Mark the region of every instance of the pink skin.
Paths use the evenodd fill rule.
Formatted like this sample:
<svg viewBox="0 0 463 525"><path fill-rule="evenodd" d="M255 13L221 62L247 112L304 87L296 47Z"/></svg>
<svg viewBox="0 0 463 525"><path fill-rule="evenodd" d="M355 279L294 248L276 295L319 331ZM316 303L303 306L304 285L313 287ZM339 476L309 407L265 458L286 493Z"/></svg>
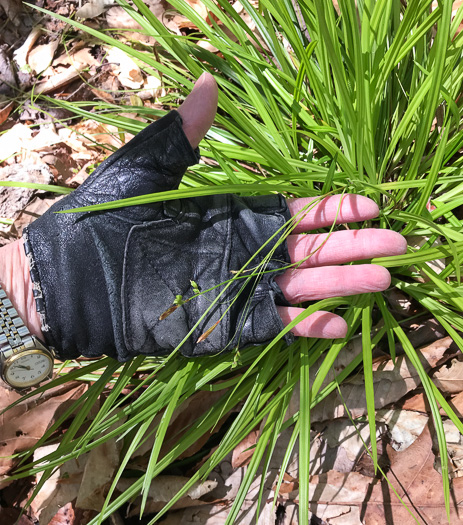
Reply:
<svg viewBox="0 0 463 525"><path fill-rule="evenodd" d="M288 301L292 303L385 290L390 284L390 274L385 268L371 264L347 266L337 266L345 263L382 256L390 256L406 253L406 240L399 234L391 231L374 229L336 231L321 245L328 236L324 234L299 235L302 233L331 225L336 218L336 223L360 222L376 217L379 212L377 205L366 197L355 195L337 195L323 199L307 212L302 211L313 199L288 199L288 205L291 213L299 222L287 241L288 249L292 262L300 261L321 247L297 268L288 270L276 279ZM21 316L32 333L43 339L30 281L28 261L24 253L21 239L0 249L0 282ZM212 75L205 73L200 77L192 91L178 110L183 119L183 129L192 146L196 148L214 121L219 91ZM348 327L342 318L329 312L318 311L294 327L292 331L297 336L324 338L344 338ZM294 307L276 307L286 326L305 309Z"/></svg>

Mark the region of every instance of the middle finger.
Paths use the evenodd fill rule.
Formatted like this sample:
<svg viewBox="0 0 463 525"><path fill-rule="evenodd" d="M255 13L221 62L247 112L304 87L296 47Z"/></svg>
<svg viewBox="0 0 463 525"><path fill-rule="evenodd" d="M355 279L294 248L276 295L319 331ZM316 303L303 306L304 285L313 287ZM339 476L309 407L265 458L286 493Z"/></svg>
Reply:
<svg viewBox="0 0 463 525"><path fill-rule="evenodd" d="M341 264L376 257L391 256L406 253L407 244L405 238L397 232L383 229L362 229L360 230L347 230L324 234L290 235L287 240L288 250L292 263L302 262L299 268L307 268L321 266Z"/></svg>

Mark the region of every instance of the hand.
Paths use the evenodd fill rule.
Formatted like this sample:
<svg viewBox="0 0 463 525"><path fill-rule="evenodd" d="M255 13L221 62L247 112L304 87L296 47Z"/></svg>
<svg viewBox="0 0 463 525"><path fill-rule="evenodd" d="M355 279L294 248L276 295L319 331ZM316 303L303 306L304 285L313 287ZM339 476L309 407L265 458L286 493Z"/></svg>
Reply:
<svg viewBox="0 0 463 525"><path fill-rule="evenodd" d="M320 298L383 290L390 285L389 273L384 268L372 265L340 267L327 266L370 257L403 253L406 241L398 234L382 230L343 231L334 233L322 248L295 270L289 270L276 278L277 287L273 278L286 263L302 260L323 241L320 235L300 235L300 232L331 225L338 209L339 196L327 198L308 213L288 240L288 250L282 245L269 267L276 273L265 275L248 301L250 291L240 296L228 317L222 315L237 293L224 297L202 322L198 320L210 305L211 296L198 298L159 323L158 315L171 305L176 293L191 295L190 279L203 279L203 288L229 279L231 270L239 269L273 233L307 204L307 199L288 200L288 207L280 197L245 198L218 196L126 208L105 213L58 214L54 211L176 188L187 165L196 163L195 153L185 145L185 136L192 147L196 147L214 120L217 102L217 87L212 76L204 74L178 111L182 118L183 139L179 133L178 120L173 113L147 129L103 163L81 187L29 227L26 249L34 264L32 270L34 286L44 293L38 300L47 342L56 347L62 358L107 354L125 360L142 352L149 355L167 353L177 346L197 320L200 325L179 350L188 356L218 353L224 348L265 342L274 337L283 326L277 315L287 324L302 310L284 304ZM294 328L294 334L315 337L343 337L347 328L342 318L328 312L317 312ZM348 194L341 204L338 222L361 221L377 216L378 208L370 199ZM231 240L233 248L224 260L223 241L227 228L233 233ZM198 345L198 335L216 325L220 327ZM197 245L202 233L207 232L206 243ZM198 246L207 246L206 251L198 255Z"/></svg>
<svg viewBox="0 0 463 525"><path fill-rule="evenodd" d="M276 280L289 303L294 303L386 290L390 285L391 280L388 269L375 265L333 266L360 260L406 253L406 239L398 233L382 229L349 230L334 232L324 244L327 234L300 235L305 232L331 226L336 218L336 224L365 221L379 216L379 209L375 202L365 196L349 195L328 197L311 208L288 239L288 249L292 264L305 259L310 253L316 252L297 269L289 270ZM216 113L217 86L212 76L204 74L179 110L184 120L184 130L193 147L197 146L212 124ZM348 326L342 318L332 313L320 311L308 317L292 329L292 333L297 336L324 338L340 338L346 335ZM277 306L277 310L284 324L288 324L302 312L302 308ZM293 217L302 212L313 198L287 199L289 209Z"/></svg>
<svg viewBox="0 0 463 525"><path fill-rule="evenodd" d="M398 255L406 252L406 239L396 232L380 229L347 230L334 232L330 234L316 234L300 235L303 232L331 226L336 219L336 224L362 221L374 218L380 213L375 202L363 196L349 194L327 197L313 207L299 223L287 241L291 262L305 261L295 269L288 270L275 279L289 303L298 303L335 297L382 291L390 286L391 278L388 270L380 266L369 264L342 266L334 266L345 263L378 257ZM343 318L328 312L318 311L305 319L292 329L293 334L299 336L325 338L340 338L346 335L348 327ZM292 307L276 307L285 325L289 323L301 313L304 309ZM292 216L302 217L301 212L313 198L287 200Z"/></svg>

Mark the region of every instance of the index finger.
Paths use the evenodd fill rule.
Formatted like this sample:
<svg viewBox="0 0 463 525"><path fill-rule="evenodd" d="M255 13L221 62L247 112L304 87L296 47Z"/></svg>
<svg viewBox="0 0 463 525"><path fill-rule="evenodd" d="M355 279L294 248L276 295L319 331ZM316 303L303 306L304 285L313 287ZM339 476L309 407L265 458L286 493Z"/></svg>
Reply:
<svg viewBox="0 0 463 525"><path fill-rule="evenodd" d="M335 220L337 224L361 221L371 219L379 215L379 209L376 203L372 200L363 196L352 194L345 194L343 195L335 195L326 197L315 204L310 204L319 199L315 197L287 199L287 203L292 216L296 218L298 223L292 233L300 233L332 225Z"/></svg>

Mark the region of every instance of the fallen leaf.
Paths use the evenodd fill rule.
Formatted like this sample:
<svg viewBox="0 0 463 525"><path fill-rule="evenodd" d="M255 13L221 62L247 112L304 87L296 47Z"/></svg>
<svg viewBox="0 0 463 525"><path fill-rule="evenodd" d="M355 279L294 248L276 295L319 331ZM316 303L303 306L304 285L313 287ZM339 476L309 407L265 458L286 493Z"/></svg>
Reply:
<svg viewBox="0 0 463 525"><path fill-rule="evenodd" d="M426 413L430 413L430 408L423 390L419 388L416 394L411 397L407 397L399 401L396 405L396 407L404 410L411 411Z"/></svg>
<svg viewBox="0 0 463 525"><path fill-rule="evenodd" d="M463 392L461 392L449 400L448 401L450 406L452 407L456 414L458 418L463 418ZM442 409L441 408L441 413L444 413Z"/></svg>
<svg viewBox="0 0 463 525"><path fill-rule="evenodd" d="M449 469L450 476L454 478L458 478L463 476L463 436L451 420L446 419L443 422L444 431L447 445L447 450L450 462ZM442 474L441 469L440 457L437 457L434 467ZM439 450L437 436L433 435L433 450Z"/></svg>
<svg viewBox="0 0 463 525"><path fill-rule="evenodd" d="M15 164L0 169L0 180L3 181L15 182L13 181L47 184L52 183L53 177L48 167L44 164L31 165L25 164ZM15 220L37 192L37 190L26 188L20 188L0 186L0 217ZM0 230L7 234L10 230L11 226L0 223Z"/></svg>
<svg viewBox="0 0 463 525"><path fill-rule="evenodd" d="M22 402L0 415L0 464L0 486L5 487L8 483L7 476L15 462L15 458L7 457L30 448L42 437L44 433L85 391L88 386L75 382L70 382L60 386L52 388L39 396ZM3 410L16 400L20 399L21 395L16 392L0 387L0 409Z"/></svg>
<svg viewBox="0 0 463 525"><path fill-rule="evenodd" d="M463 362L457 358L450 360L450 366L447 364L443 366L433 374L432 378L435 385L441 392L453 394L459 393L463 391Z"/></svg>
<svg viewBox="0 0 463 525"><path fill-rule="evenodd" d="M78 42L71 50L57 57L53 62L53 66L63 65L72 67L79 71L87 67L94 66L96 67L101 65L99 60L92 54L91 49L85 46L85 42Z"/></svg>
<svg viewBox="0 0 463 525"><path fill-rule="evenodd" d="M13 67L7 54L4 50L0 48L0 99L3 100L6 96L9 99L16 96L16 92L17 84L15 73Z"/></svg>
<svg viewBox="0 0 463 525"><path fill-rule="evenodd" d="M36 75L42 72L52 63L54 55L59 44L59 39L50 42L33 48L29 53L27 59L28 63L32 70Z"/></svg>
<svg viewBox="0 0 463 525"><path fill-rule="evenodd" d="M115 47L105 47L106 51L107 51L106 58L112 67L114 73L118 78L122 85L130 89L139 89L143 84L143 76L139 67L129 56L120 49Z"/></svg>
<svg viewBox="0 0 463 525"><path fill-rule="evenodd" d="M105 11L105 0L93 0L85 4L80 8L76 12L76 17L84 18L85 19L97 17Z"/></svg>
<svg viewBox="0 0 463 525"><path fill-rule="evenodd" d="M232 467L235 468L243 467L247 465L251 459L255 449L255 446L261 433L258 429L249 433L240 443L233 451L232 462Z"/></svg>
<svg viewBox="0 0 463 525"><path fill-rule="evenodd" d="M14 226L17 232L18 236L21 236L24 228L44 213L55 203L64 197L64 195L53 195L47 198L43 198L36 196L30 202L21 212L19 216L14 222Z"/></svg>
<svg viewBox="0 0 463 525"><path fill-rule="evenodd" d="M45 81L37 83L34 88L35 94L46 94L57 89L62 87L79 77L81 71L87 67L85 64L79 64L72 68L68 68L63 71L53 75Z"/></svg>
<svg viewBox="0 0 463 525"><path fill-rule="evenodd" d="M398 356L395 363L390 359L374 363L373 375L376 409L380 409L387 405L398 401L409 392L417 388L421 383L418 373L405 355ZM346 406L353 419L366 414L366 405L364 379L362 374L345 381L340 388L341 394L336 390L324 399L323 403L318 404L311 412L312 421L324 421L347 416ZM450 337L446 337L416 351L425 370L428 371L435 366L441 360L445 353L454 343Z"/></svg>
<svg viewBox="0 0 463 525"><path fill-rule="evenodd" d="M388 480L408 506L410 510L418 519L420 523L431 523L435 525L443 525L448 523L446 517L441 475L434 468L434 455L432 451L432 439L427 425L420 436L405 452L397 452L390 448L389 453L391 464ZM364 522L370 525L384 525L386 516L389 523L411 523L411 519L407 509L403 506L385 480L370 487L363 508L365 512L363 516ZM450 496L450 515L452 524L461 523L461 514L463 510L463 478L453 479Z"/></svg>
<svg viewBox="0 0 463 525"><path fill-rule="evenodd" d="M13 109L14 104L12 100L11 102L10 102L0 109L0 125L4 123L10 114L12 109Z"/></svg>
<svg viewBox="0 0 463 525"><path fill-rule="evenodd" d="M0 5L6 13L8 19L17 27L20 23L20 16L22 9L22 4L21 0L0 0Z"/></svg>
<svg viewBox="0 0 463 525"><path fill-rule="evenodd" d="M420 435L428 422L429 418L427 414L422 414L418 412L413 412L401 409L395 410L379 410L376 415L376 420L387 424L391 438L391 445L394 450L399 451L403 451L409 447Z"/></svg>
<svg viewBox="0 0 463 525"><path fill-rule="evenodd" d="M33 27L31 31L23 44L18 49L13 52L13 56L15 61L20 69L25 69L27 66L27 57L30 51L42 32L42 25L38 25Z"/></svg>
<svg viewBox="0 0 463 525"><path fill-rule="evenodd" d="M189 478L180 476L170 476L162 475L153 479L150 486L145 512L147 514L156 512L162 509L164 505L172 499L184 486L189 480ZM212 480L207 480L202 482L197 482L187 491L185 495L176 502L172 508L176 509L207 504L199 499L210 492L217 486L217 482ZM117 488L121 491L125 491L132 485L134 481L123 477L118 483ZM141 495L132 505L129 512L128 516L134 516L140 513Z"/></svg>
<svg viewBox="0 0 463 525"><path fill-rule="evenodd" d="M51 476L43 485L41 489L31 502L31 508L35 515L39 518L39 522L48 524L53 516L55 516L61 507L74 500L77 496L81 483L82 473L88 458L88 454L84 454L73 460L68 461L63 465L55 470ZM37 461L51 453L55 452L59 444L44 446L37 449L34 454L34 461ZM37 475L37 482L40 480L41 474Z"/></svg>
<svg viewBox="0 0 463 525"><path fill-rule="evenodd" d="M89 452L81 455L76 460L71 460L60 466L44 484L42 488L33 501L31 506L35 514L40 518L40 522L48 524L50 520L59 510L63 505L76 501L76 508L100 511L105 499L105 492L112 481L120 462L120 452L123 445L122 441L112 439L103 443ZM55 451L58 445L56 444L39 448L34 455L34 460L38 460ZM107 430L108 433L125 422L123 418ZM37 477L37 482L40 478L41 473Z"/></svg>
<svg viewBox="0 0 463 525"><path fill-rule="evenodd" d="M310 474L319 474L333 470L340 472L351 472L355 465L365 452L365 446L370 447L370 432L368 422L357 422L355 427L350 420L346 418L333 421L328 425L321 423L314 424L314 434L311 438L310 461ZM379 422L376 427L376 436L378 440L387 430L385 425ZM291 473L294 477L299 478L298 465Z"/></svg>
<svg viewBox="0 0 463 525"><path fill-rule="evenodd" d="M407 244L413 248L418 249L422 247L429 239L429 236L423 235L416 235L414 236L407 236ZM425 264L435 272L439 275L446 267L446 263L445 259L438 259L426 262ZM422 278L425 282L429 282L430 278L424 273L420 270L415 267L415 271L418 271ZM438 237L430 247L435 247L443 244L441 240Z"/></svg>
<svg viewBox="0 0 463 525"><path fill-rule="evenodd" d="M200 507L191 507L184 510L169 513L163 521L163 525L225 525L231 510L231 505L205 505ZM276 523L283 525L290 525L286 522L276 522L276 510L273 505L273 501L267 503L262 505L258 521L256 521L257 501L245 500L242 505L235 523L241 525L272 525ZM297 521L293 521L291 525L296 525Z"/></svg>

